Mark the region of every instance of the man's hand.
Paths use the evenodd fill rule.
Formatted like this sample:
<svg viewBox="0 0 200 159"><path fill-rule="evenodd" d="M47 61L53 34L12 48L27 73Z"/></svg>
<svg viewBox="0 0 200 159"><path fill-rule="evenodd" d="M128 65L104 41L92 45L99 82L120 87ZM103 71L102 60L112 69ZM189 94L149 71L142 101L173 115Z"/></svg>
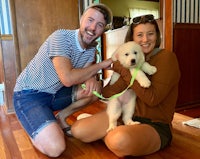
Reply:
<svg viewBox="0 0 200 159"><path fill-rule="evenodd" d="M104 60L101 62L102 68L103 69L111 69L111 66L113 62L111 58Z"/></svg>
<svg viewBox="0 0 200 159"><path fill-rule="evenodd" d="M101 81L97 81L94 77L92 78L91 78L84 83L86 87L85 88L84 90L81 86L79 86L77 91L76 100L77 100L88 97L93 95L93 91L96 91L100 93L102 88L102 86Z"/></svg>

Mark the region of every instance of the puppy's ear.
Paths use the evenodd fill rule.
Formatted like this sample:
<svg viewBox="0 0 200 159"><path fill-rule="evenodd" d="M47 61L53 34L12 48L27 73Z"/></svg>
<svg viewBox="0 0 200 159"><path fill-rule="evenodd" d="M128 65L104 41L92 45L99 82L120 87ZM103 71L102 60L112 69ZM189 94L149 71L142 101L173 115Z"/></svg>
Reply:
<svg viewBox="0 0 200 159"><path fill-rule="evenodd" d="M116 50L112 55L112 57L111 57L113 61L117 61L118 60L118 56L119 56Z"/></svg>
<svg viewBox="0 0 200 159"><path fill-rule="evenodd" d="M143 52L142 51L138 51L138 60L137 64L138 66L142 66L142 65L145 61L145 57Z"/></svg>

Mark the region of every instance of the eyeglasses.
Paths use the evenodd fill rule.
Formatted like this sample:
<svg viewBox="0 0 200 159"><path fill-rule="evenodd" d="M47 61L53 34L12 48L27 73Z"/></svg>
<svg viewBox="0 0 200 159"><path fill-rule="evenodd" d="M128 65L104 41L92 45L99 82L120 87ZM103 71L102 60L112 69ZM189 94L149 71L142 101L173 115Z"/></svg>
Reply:
<svg viewBox="0 0 200 159"><path fill-rule="evenodd" d="M143 23L148 22L152 22L154 20L154 16L151 14L147 14L149 15L144 15L133 18L132 22L134 23L132 24L138 24L142 22L145 22Z"/></svg>

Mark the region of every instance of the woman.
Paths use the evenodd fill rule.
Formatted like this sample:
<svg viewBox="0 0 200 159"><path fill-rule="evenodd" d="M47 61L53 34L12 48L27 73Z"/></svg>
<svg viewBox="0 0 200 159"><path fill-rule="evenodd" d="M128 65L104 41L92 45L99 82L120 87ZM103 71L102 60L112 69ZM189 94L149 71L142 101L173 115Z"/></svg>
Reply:
<svg viewBox="0 0 200 159"><path fill-rule="evenodd" d="M156 21L152 15L145 15L134 18L126 37L126 41L131 41L133 40L141 46L146 58L146 61L157 68L157 72L149 78L152 82L150 88L142 88L136 80L131 87L137 96L137 103L135 112L133 118L135 121L139 121L141 124L125 126L127 125L121 125L106 134L106 130L108 127L108 117L105 111L75 122L72 128L72 132L73 136L85 142L89 142L104 138L105 145L114 153L120 157L131 155L132 156L139 156L151 154L169 145L172 139L171 126L171 121L172 121L176 103L178 94L178 85L180 77L180 73L178 63L175 54L164 49L159 49L160 43L161 43L160 32ZM131 79L131 75L128 70L122 67L119 63L115 63L113 68L116 72L120 73L125 83L128 85Z"/></svg>

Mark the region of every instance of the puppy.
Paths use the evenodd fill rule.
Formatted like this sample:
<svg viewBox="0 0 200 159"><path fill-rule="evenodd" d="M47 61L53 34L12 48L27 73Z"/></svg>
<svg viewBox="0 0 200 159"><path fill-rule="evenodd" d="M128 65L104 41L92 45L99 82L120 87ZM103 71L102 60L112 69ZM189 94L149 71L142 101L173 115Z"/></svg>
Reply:
<svg viewBox="0 0 200 159"><path fill-rule="evenodd" d="M113 61L119 61L123 67L127 68L131 71L130 72L132 76L137 67L140 67L136 75L135 80L137 80L142 87L147 88L151 85L151 81L149 80L145 74L146 73L150 75L154 74L157 70L156 67L150 65L149 63L145 62L145 58L141 48L138 44L132 41L123 44L113 53L112 58ZM118 97L110 100L108 102L107 109L107 113L109 117L109 126L107 130L107 132L113 129L117 126L117 121L118 119L121 115L123 112L122 119L125 125L128 125L139 124L139 122L134 122L132 119L135 109L136 96L133 90L132 89L128 89L125 93ZM112 85L120 78L120 74L116 73L118 72L113 72L109 84Z"/></svg>

